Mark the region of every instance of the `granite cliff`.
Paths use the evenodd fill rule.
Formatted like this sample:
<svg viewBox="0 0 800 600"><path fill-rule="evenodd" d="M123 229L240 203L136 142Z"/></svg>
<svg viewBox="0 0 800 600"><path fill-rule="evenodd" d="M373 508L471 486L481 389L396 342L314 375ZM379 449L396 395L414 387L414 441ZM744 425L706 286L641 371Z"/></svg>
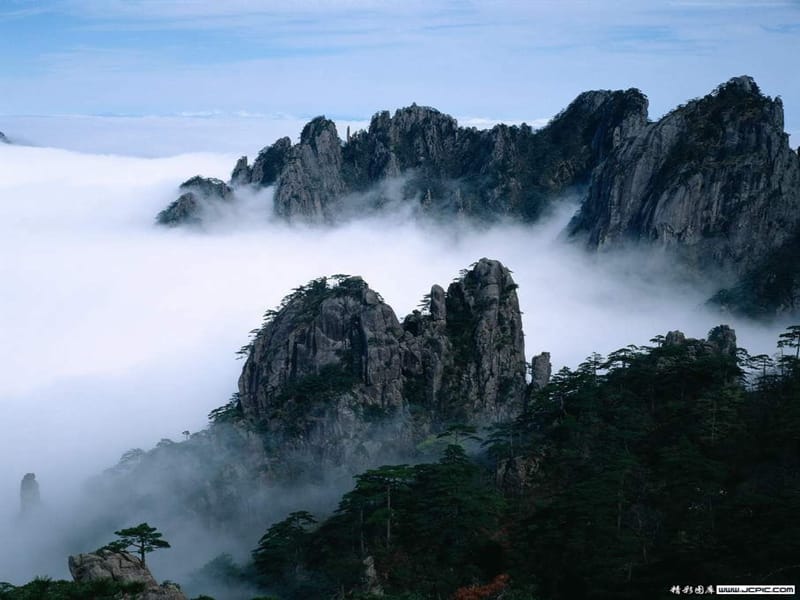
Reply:
<svg viewBox="0 0 800 600"><path fill-rule="evenodd" d="M681 106L615 147L593 174L585 200L569 228L573 235L585 235L589 246L598 250L639 243L664 247L699 273L720 272L736 282L735 293L722 293L716 299L734 309L742 308L751 313L798 309L800 294L797 266L782 261L796 255L800 223L800 157L789 147L780 99L764 96L750 77L737 77L720 86L712 94Z"/></svg>
<svg viewBox="0 0 800 600"><path fill-rule="evenodd" d="M455 421L479 426L520 413L526 386L524 349L516 286L508 270L500 262L482 259L445 290L433 285L425 312L416 311L400 323L392 309L360 277L340 277L316 280L292 293L278 311L268 314L268 321L253 338L239 382L238 401L245 420L267 431L279 448L293 447L334 465L373 462L381 453L407 454L428 435Z"/></svg>
<svg viewBox="0 0 800 600"><path fill-rule="evenodd" d="M594 91L581 94L546 126L536 131L524 124L520 126L499 125L489 130L460 127L455 119L432 108L414 105L397 110L392 116L387 110L374 115L368 128L341 141L333 121L319 116L304 126L299 143L293 145L286 137L263 149L251 166L243 156L234 167L229 185L275 186L274 212L287 220L323 223L335 222L367 208L378 209L391 200L410 204L415 210L434 215L456 213L485 219L505 216L534 221L560 193L587 184L592 169L617 145L646 124L647 100L638 90L621 91ZM202 220L202 215L190 205L184 210L170 212L158 221L167 225ZM390 194L379 185L388 181L397 182ZM214 197L226 198L221 187ZM370 195L365 208L363 195L368 191Z"/></svg>
<svg viewBox="0 0 800 600"><path fill-rule="evenodd" d="M321 116L307 123L296 145L286 137L263 149L251 165L244 156L236 164L229 184L196 176L181 185L181 196L157 217L161 224L201 223L215 204L233 200L237 186L274 187L274 212L287 221L333 223L398 203L429 217L458 215L485 223L502 217L533 222L568 191L584 196L580 208L567 230L574 238L583 238L593 251L643 244L663 248L697 275L718 279L723 287L711 301L724 309L762 317L800 309L800 158L787 144L781 99L764 96L750 76L732 78L707 96L688 102L653 123L647 120L647 99L639 90L585 92L541 129L501 125L488 130L460 127L453 118L434 109L415 105L374 115L368 128L340 140L333 122Z"/></svg>
<svg viewBox="0 0 800 600"><path fill-rule="evenodd" d="M282 485L315 485L336 480L347 486L353 473L388 462L418 458L420 444L429 444L453 423L480 427L520 415L529 396L521 319L515 284L508 269L499 262L483 258L466 270L445 289L435 284L424 300L424 307L400 321L390 306L359 277L339 275L315 280L292 291L277 309L266 312L264 323L240 352L246 356L236 393L228 404L211 413L212 426L180 443L164 440L151 452L133 451L96 483L104 492L123 497L122 504L150 514L171 506L215 524L262 518L264 508L275 501L268 491Z"/></svg>

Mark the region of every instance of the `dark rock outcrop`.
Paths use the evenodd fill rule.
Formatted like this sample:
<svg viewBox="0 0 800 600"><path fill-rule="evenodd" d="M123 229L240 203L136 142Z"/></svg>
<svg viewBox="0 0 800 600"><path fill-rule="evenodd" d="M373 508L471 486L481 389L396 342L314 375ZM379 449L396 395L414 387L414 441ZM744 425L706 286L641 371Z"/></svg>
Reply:
<svg viewBox="0 0 800 600"><path fill-rule="evenodd" d="M437 214L458 214L486 218L510 216L531 220L539 216L558 193L587 182L592 169L622 139L637 132L646 122L646 100L636 89L623 92L586 92L542 129L536 132L526 125L512 127L501 125L487 131L459 127L455 119L434 109L415 105L397 110L392 117L388 111L375 114L367 130L356 132L340 149L340 144L317 144L312 152L304 152L316 159L298 163L279 175L276 201L276 211L287 217L316 221L328 221L348 211L346 194L371 191L373 207L391 201L412 202L419 210ZM402 184L398 199L374 188L380 181L401 178ZM311 184L322 189L311 203L307 198ZM317 163L324 163L329 169L317 169ZM300 146L311 144L301 139Z"/></svg>
<svg viewBox="0 0 800 600"><path fill-rule="evenodd" d="M240 157L235 165L231 175L230 185L234 187L249 183L252 177L252 169L248 164L247 156Z"/></svg>
<svg viewBox="0 0 800 600"><path fill-rule="evenodd" d="M403 331L392 309L359 277L338 278L331 287L325 277L298 289L255 337L239 381L239 397L244 417L268 432L271 439L285 450L292 448L312 453L320 462L334 464L361 462L356 453L363 456L371 450L363 445L387 428L386 436L402 447L408 440L408 432L404 426L407 407L402 397L401 360Z"/></svg>
<svg viewBox="0 0 800 600"><path fill-rule="evenodd" d="M68 564L71 575L76 582L89 582L104 579L110 579L116 582L125 583L140 583L144 585L144 591L134 596L131 600L186 600L186 597L176 585L169 583L159 585L150 572L140 559L126 552L113 552L101 550L94 553L81 554L69 557Z"/></svg>
<svg viewBox="0 0 800 600"><path fill-rule="evenodd" d="M533 357L531 363L531 376L532 374L531 387L532 391L537 391L543 388L549 383L552 372L551 356L549 352L543 352Z"/></svg>
<svg viewBox="0 0 800 600"><path fill-rule="evenodd" d="M2 133L4 132L0 132L0 143L10 144L10 140Z"/></svg>
<svg viewBox="0 0 800 600"><path fill-rule="evenodd" d="M212 426L180 443L162 443L149 452L131 451L94 483L97 496L112 506L130 506L154 519L165 521L191 513L238 536L249 535L251 527L262 527L265 512L275 510L276 497L295 496L271 493L278 486L309 486L349 487L354 474L379 465L417 460L438 434L454 423L480 427L520 413L524 407L526 364L516 286L507 268L497 261L482 258L445 289L434 285L422 311L416 311L400 322L391 308L361 278L341 275L314 280L286 297L276 310L266 312L265 323L242 350L247 356L239 381L239 390L228 404L211 413Z"/></svg>
<svg viewBox="0 0 800 600"><path fill-rule="evenodd" d="M710 329L706 339L689 338L682 332L678 330L668 332L663 338L663 346L667 348L673 348L687 351L688 355L696 358L704 356L722 355L728 358L736 358L738 349L735 331L729 326L723 324Z"/></svg>
<svg viewBox="0 0 800 600"><path fill-rule="evenodd" d="M681 106L616 147L594 173L585 202L569 228L573 234L587 235L589 247L601 249L642 242L665 247L699 272L720 271L740 277L764 272L765 263L775 259L774 252L792 245L800 232L800 158L788 145L781 100L765 97L750 77L737 77L720 86L714 93ZM796 306L796 285L776 293L778 303ZM800 272L799 268L791 270L795 278Z"/></svg>
<svg viewBox="0 0 800 600"><path fill-rule="evenodd" d="M275 186L275 213L287 219L319 223L336 221L364 211L364 193L368 196L366 208L378 209L389 201L411 203L417 210L434 214L460 214L492 220L505 215L534 221L560 193L587 183L592 169L622 140L637 133L646 123L647 100L638 90L584 92L543 129L535 131L527 125L513 126L499 125L488 131L459 127L455 119L432 108L414 105L397 110L392 116L388 111L376 113L367 130L354 133L344 143L338 136L334 122L319 116L306 125L296 146L286 137L262 150L251 167L245 156L236 163L230 185ZM399 181L389 192L378 185L387 180Z"/></svg>
<svg viewBox="0 0 800 600"><path fill-rule="evenodd" d="M283 137L278 140L272 145L261 150L254 163L250 172L250 184L257 185L263 187L274 185L287 162L289 152L293 146L289 137Z"/></svg>
<svg viewBox="0 0 800 600"><path fill-rule="evenodd" d="M348 191L342 175L342 147L334 123L324 117L317 117L306 125L301 134L300 143L292 147L285 155L285 163L280 172L274 199L275 214L290 220L298 218L305 221L316 222L331 222L335 215L335 203Z"/></svg>
<svg viewBox="0 0 800 600"><path fill-rule="evenodd" d="M323 462L356 464L361 460L373 460L377 453L411 451L416 440L446 423L455 421L478 424L509 416L521 410L525 386L525 362L521 320L515 284L507 268L495 260L481 259L446 291L436 285L431 290L428 313L414 312L400 325L392 309L359 277L318 279L292 293L278 311L268 314L268 322L253 338L239 382L239 401L244 417L267 432L283 446L309 451Z"/></svg>
<svg viewBox="0 0 800 600"><path fill-rule="evenodd" d="M170 226L176 226L182 224L188 224L197 225L202 223L204 214L209 204L232 201L232 189L225 183L218 179L195 176L181 184L179 189L182 193L179 198L158 214L156 219L159 224Z"/></svg>
<svg viewBox="0 0 800 600"><path fill-rule="evenodd" d="M406 341L405 370L406 376L405 385L410 402L434 416L434 421L447 422L486 423L506 418L521 411L525 387L526 367L521 319L515 285L509 271L499 262L483 258L458 280L450 284L446 293L437 285L431 289L429 315L415 313L404 319L404 327L411 335Z"/></svg>
<svg viewBox="0 0 800 600"><path fill-rule="evenodd" d="M404 320L402 327L391 308L358 277L339 277L332 287L326 279L317 280L293 293L254 338L239 383L239 401L244 417L268 432L279 445L309 451L323 462L356 464L361 460L373 460L380 451L410 452L419 439L453 421L482 425L520 412L525 388L525 362L521 320L514 282L508 270L498 262L482 258L446 291L434 285L426 314L417 311Z"/></svg>

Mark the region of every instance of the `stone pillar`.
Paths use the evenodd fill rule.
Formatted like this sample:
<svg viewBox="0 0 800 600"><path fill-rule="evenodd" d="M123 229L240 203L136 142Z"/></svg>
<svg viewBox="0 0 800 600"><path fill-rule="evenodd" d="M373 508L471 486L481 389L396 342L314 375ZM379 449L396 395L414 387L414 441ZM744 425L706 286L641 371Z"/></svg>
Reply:
<svg viewBox="0 0 800 600"><path fill-rule="evenodd" d="M34 473L26 473L22 479L20 487L20 498L21 514L24 516L34 512L38 507L40 503L40 497L39 486Z"/></svg>

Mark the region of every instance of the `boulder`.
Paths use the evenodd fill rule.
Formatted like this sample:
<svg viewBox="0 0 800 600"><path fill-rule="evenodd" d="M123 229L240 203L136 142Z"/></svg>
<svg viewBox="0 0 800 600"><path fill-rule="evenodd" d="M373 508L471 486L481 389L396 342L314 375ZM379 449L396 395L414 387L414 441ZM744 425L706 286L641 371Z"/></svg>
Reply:
<svg viewBox="0 0 800 600"><path fill-rule="evenodd" d="M159 585L150 572L140 559L126 552L113 552L105 550L100 550L93 553L81 554L69 557L68 564L71 575L76 582L87 582L102 579L111 579L116 582L131 583L142 583L145 587L144 591L130 600L186 600L186 597L176 585L171 583L166 583Z"/></svg>

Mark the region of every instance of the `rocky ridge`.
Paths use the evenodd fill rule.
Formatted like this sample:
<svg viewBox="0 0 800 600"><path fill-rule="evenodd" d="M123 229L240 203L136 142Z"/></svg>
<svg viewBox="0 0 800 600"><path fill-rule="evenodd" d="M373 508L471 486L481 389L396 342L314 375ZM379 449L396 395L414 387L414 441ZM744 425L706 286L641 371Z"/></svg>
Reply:
<svg viewBox="0 0 800 600"><path fill-rule="evenodd" d="M522 329L516 287L507 268L497 261L482 259L445 290L433 285L424 312L416 311L400 323L392 309L360 277L340 277L315 280L288 297L281 309L267 316L268 322L258 332L247 349L248 356L239 381L238 402L245 419L267 431L278 447L291 447L333 464L370 462L382 453L408 453L423 438L451 421L480 425L511 416L522 410L526 370Z"/></svg>
<svg viewBox="0 0 800 600"><path fill-rule="evenodd" d="M619 91L594 91L581 94L545 127L535 131L528 125L515 126L499 125L489 130L460 127L455 119L432 108L414 105L396 110L393 116L386 110L374 115L367 130L356 132L346 140L340 140L334 122L319 116L304 126L299 143L293 145L287 137L263 149L251 166L243 156L233 168L230 185L275 186L274 211L285 219L329 224L365 210L364 194L368 193L366 208L377 209L390 202L410 203L417 210L430 214L458 214L484 218L508 216L534 221L560 194L587 183L592 169L618 144L646 124L647 100L638 90ZM203 219L191 205L187 210L171 212L161 223L175 224ZM377 185L387 180L398 181L389 192Z"/></svg>
<svg viewBox="0 0 800 600"><path fill-rule="evenodd" d="M737 282L734 291L717 296L720 303L754 313L797 309L800 305L800 270L792 264L781 265L781 257L795 256L800 236L800 156L789 147L780 99L764 96L750 77L737 77L720 86L714 93L681 106L616 147L594 173L585 200L569 228L573 235L585 236L589 247L599 250L641 243L665 248L699 273L720 272ZM743 305L749 291L751 307Z"/></svg>
<svg viewBox="0 0 800 600"><path fill-rule="evenodd" d="M732 78L707 96L686 103L655 122L647 122L647 98L638 90L585 92L540 130L501 124L487 131L461 127L453 118L434 109L413 105L394 112L377 112L366 129L340 140L333 122L321 116L306 125L297 144L285 137L262 150L251 166L245 156L236 163L229 185L206 186L207 194L184 194L157 218L167 225L203 222L203 207L234 198L236 186L275 187L274 211L287 221L332 223L399 203L427 216L460 215L485 222L506 217L533 222L568 191L583 195L581 208L567 229L573 237L584 238L589 249L597 251L641 244L663 248L698 276L718 278L725 286L711 301L725 309L760 317L800 311L800 193L800 157L787 144L781 99L764 96L750 76Z"/></svg>
<svg viewBox="0 0 800 600"><path fill-rule="evenodd" d="M400 321L390 306L359 277L340 275L317 279L291 293L276 310L266 312L265 321L242 351L246 358L233 400L211 414L212 426L180 443L165 440L150 452L130 451L117 466L95 482L97 496L119 497L120 504L134 506L149 518L164 521L176 515L159 516L169 505L200 516L209 523L240 527L248 514L257 521L275 502L275 486L349 485L353 474L381 464L418 459L421 446L436 443L436 435L455 423L480 427L519 415L529 396L521 319L515 284L509 270L498 261L483 258L464 271L445 289L435 284L419 309Z"/></svg>
<svg viewBox="0 0 800 600"><path fill-rule="evenodd" d="M10 140L0 131L0 143L10 144Z"/></svg>

